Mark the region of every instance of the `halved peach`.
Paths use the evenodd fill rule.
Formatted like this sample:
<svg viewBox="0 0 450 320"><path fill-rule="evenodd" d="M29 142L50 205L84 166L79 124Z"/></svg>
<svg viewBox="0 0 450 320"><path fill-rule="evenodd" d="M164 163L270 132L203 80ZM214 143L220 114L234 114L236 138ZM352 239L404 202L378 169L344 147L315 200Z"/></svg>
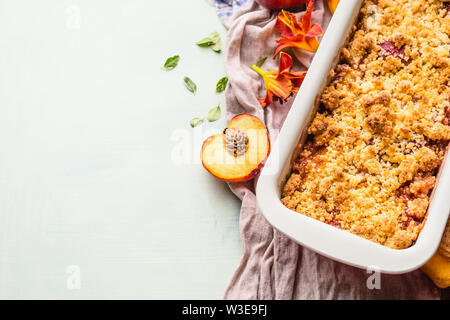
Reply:
<svg viewBox="0 0 450 320"><path fill-rule="evenodd" d="M218 179L230 182L246 181L255 177L263 166L266 159L270 151L270 145L267 130L263 123L256 117L247 113L243 113L232 118L227 128L222 133L209 137L204 141L201 152L201 157L202 163L205 169Z"/></svg>

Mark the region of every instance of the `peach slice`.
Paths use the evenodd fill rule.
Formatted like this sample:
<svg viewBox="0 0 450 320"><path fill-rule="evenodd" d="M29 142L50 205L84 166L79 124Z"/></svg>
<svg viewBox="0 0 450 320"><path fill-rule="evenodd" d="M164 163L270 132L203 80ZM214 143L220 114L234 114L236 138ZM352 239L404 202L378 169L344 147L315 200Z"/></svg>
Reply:
<svg viewBox="0 0 450 320"><path fill-rule="evenodd" d="M220 180L231 182L247 181L255 177L263 166L270 150L270 144L266 127L257 117L249 114L243 113L232 118L224 132L210 137L204 141L201 152L201 158L204 168L208 171L215 177Z"/></svg>

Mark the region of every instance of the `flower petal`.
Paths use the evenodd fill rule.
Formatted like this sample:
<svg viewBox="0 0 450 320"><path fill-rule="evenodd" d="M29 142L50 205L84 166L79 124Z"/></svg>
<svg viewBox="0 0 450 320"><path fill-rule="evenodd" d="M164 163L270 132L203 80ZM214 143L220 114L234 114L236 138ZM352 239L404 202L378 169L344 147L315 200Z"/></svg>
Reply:
<svg viewBox="0 0 450 320"><path fill-rule="evenodd" d="M339 4L339 0L327 0L328 4L328 6L332 14L334 14L334 13L336 9L338 4Z"/></svg>
<svg viewBox="0 0 450 320"><path fill-rule="evenodd" d="M266 91L270 91L274 95L282 99L285 99L289 97L291 92L292 87L292 83L288 78L283 76L284 75L280 75L276 78L270 78L272 77L267 78L266 83Z"/></svg>
<svg viewBox="0 0 450 320"><path fill-rule="evenodd" d="M275 41L280 44L276 47L276 48L273 55L273 59L275 59L276 55L282 50L289 47L293 47L292 46L290 41L281 42L281 40L288 40L286 39L280 39Z"/></svg>
<svg viewBox="0 0 450 320"><path fill-rule="evenodd" d="M306 32L311 28L311 20L312 12L315 10L313 6L314 6L314 0L308 0L307 5L306 11L304 15L303 15L301 19L301 23L303 27Z"/></svg>
<svg viewBox="0 0 450 320"><path fill-rule="evenodd" d="M280 56L278 73L280 74L289 69L292 65L292 58L289 54L282 52L281 52Z"/></svg>
<svg viewBox="0 0 450 320"><path fill-rule="evenodd" d="M310 29L306 34L307 37L315 37L322 36L323 34L322 28L317 24L313 24Z"/></svg>
<svg viewBox="0 0 450 320"><path fill-rule="evenodd" d="M307 51L316 52L319 46L319 42L317 38L315 37L306 37L306 42L307 42L310 49L310 50Z"/></svg>
<svg viewBox="0 0 450 320"><path fill-rule="evenodd" d="M294 37L287 39L280 39L275 41L279 44L275 50L274 55L275 56L282 50L289 47L295 47L304 50L308 51L313 52L317 51L319 44L318 40L315 38L309 38L302 36L297 36L299 37Z"/></svg>
<svg viewBox="0 0 450 320"><path fill-rule="evenodd" d="M268 105L270 105L273 101L272 95L268 92L264 98L259 98L258 100L261 106L264 108Z"/></svg>
<svg viewBox="0 0 450 320"><path fill-rule="evenodd" d="M285 72L284 75L286 77L292 82L294 88L296 88L300 87L307 73L308 72Z"/></svg>
<svg viewBox="0 0 450 320"><path fill-rule="evenodd" d="M297 16L289 11L281 10L281 11L277 17L276 23L275 26L275 30L281 34L281 36L286 38L294 36L299 25Z"/></svg>

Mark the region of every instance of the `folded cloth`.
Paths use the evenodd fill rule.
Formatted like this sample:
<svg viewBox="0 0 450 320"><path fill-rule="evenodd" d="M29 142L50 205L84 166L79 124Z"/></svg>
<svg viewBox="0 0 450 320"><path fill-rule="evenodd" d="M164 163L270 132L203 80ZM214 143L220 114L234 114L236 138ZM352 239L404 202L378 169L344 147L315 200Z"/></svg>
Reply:
<svg viewBox="0 0 450 320"><path fill-rule="evenodd" d="M421 271L417 271L402 275L380 275L380 290L375 280L370 287L372 272L365 271L336 262L298 245L271 227L264 218L258 209L255 197L255 181L239 183L231 183L230 188L242 201L240 217L240 231L244 253L239 265L224 295L224 299L438 299L441 293ZM239 113L245 112L253 114L266 123L272 144L275 140L293 100L283 104L274 103L262 110L257 98L265 96L260 76L248 67L264 56L268 57L262 68L266 70L277 70L277 61L271 58L276 45L274 40L277 36L274 31L276 13L263 8L253 0L215 0L216 6L224 24L229 27L226 44L226 68L229 79L229 85L226 92L227 114L228 119ZM320 24L325 31L330 19L330 13L322 0L317 0L315 6L316 10L313 14L312 22ZM296 50L294 70L306 70L312 60L312 54Z"/></svg>
<svg viewBox="0 0 450 320"><path fill-rule="evenodd" d="M250 7L251 8L253 4L253 0L249 1L250 0L214 0L214 5L217 11L217 15L226 28L229 28L231 24L234 19L233 14L241 15L241 14L249 9L246 8Z"/></svg>

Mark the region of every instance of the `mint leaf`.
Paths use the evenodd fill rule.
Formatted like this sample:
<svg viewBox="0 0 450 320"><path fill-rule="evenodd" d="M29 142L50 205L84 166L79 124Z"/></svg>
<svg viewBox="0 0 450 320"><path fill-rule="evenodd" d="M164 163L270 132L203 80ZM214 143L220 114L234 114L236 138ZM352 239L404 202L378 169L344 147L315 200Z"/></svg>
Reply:
<svg viewBox="0 0 450 320"><path fill-rule="evenodd" d="M184 77L184 83L186 88L195 95L197 90L197 87L195 83L188 77Z"/></svg>
<svg viewBox="0 0 450 320"><path fill-rule="evenodd" d="M212 46L212 50L214 50L216 52L220 53L222 45L221 38L219 33L215 31L216 32L212 32L209 36L209 38L213 40L214 44Z"/></svg>
<svg viewBox="0 0 450 320"><path fill-rule="evenodd" d="M190 121L190 124L192 128L193 128L201 124L202 122L203 124L204 118L196 117L195 117Z"/></svg>
<svg viewBox="0 0 450 320"><path fill-rule="evenodd" d="M218 120L221 116L221 110L220 105L216 105L218 106L211 108L208 112L207 117L206 117L209 122L212 122Z"/></svg>
<svg viewBox="0 0 450 320"><path fill-rule="evenodd" d="M228 82L228 78L227 77L223 77L217 82L216 87L216 93L222 93L226 88Z"/></svg>
<svg viewBox="0 0 450 320"><path fill-rule="evenodd" d="M198 46L203 47L208 47L214 44L214 42L211 38L207 37L205 38L204 38L196 43Z"/></svg>
<svg viewBox="0 0 450 320"><path fill-rule="evenodd" d="M196 43L198 46L203 47L211 47L211 49L218 53L221 51L222 43L220 35L217 31L213 31L209 36L202 39Z"/></svg>
<svg viewBox="0 0 450 320"><path fill-rule="evenodd" d="M167 59L163 67L163 69L167 70L168 71L174 69L178 64L180 60L180 56L179 55L175 55L175 56L167 58Z"/></svg>

